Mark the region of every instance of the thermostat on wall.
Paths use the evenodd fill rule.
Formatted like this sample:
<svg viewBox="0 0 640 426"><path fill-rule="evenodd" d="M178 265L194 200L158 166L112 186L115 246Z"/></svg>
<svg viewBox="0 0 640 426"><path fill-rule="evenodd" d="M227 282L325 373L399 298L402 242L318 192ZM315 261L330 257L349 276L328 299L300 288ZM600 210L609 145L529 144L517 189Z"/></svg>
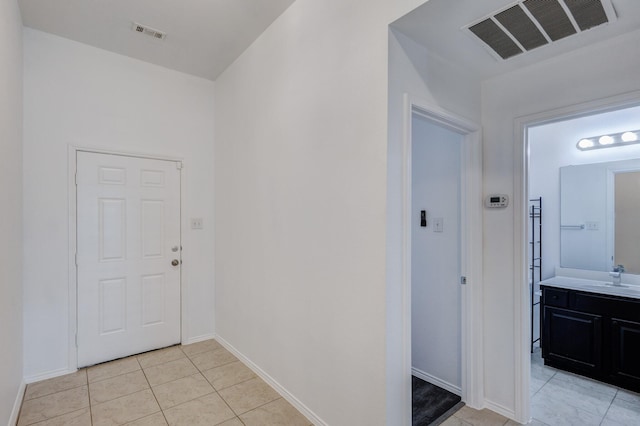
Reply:
<svg viewBox="0 0 640 426"><path fill-rule="evenodd" d="M509 203L509 199L508 195L502 194L493 194L486 197L485 202L485 207L490 208L506 208Z"/></svg>

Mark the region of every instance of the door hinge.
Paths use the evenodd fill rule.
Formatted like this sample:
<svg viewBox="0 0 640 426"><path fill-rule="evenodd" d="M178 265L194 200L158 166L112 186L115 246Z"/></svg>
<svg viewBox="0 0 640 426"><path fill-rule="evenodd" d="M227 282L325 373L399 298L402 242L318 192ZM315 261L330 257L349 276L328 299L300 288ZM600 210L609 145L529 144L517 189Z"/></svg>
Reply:
<svg viewBox="0 0 640 426"><path fill-rule="evenodd" d="M77 171L75 173L74 180L76 187L78 184L78 173Z"/></svg>
<svg viewBox="0 0 640 426"><path fill-rule="evenodd" d="M74 255L74 257L76 268L78 265L78 260L77 251Z"/></svg>
<svg viewBox="0 0 640 426"><path fill-rule="evenodd" d="M183 168L183 163L179 161L177 162L176 163L176 167L179 171L180 170Z"/></svg>
<svg viewBox="0 0 640 426"><path fill-rule="evenodd" d="M467 283L467 277L465 276L461 276L460 281L460 282L462 285L466 285Z"/></svg>
<svg viewBox="0 0 640 426"><path fill-rule="evenodd" d="M77 349L78 346L78 336L76 332L75 337L75 345Z"/></svg>

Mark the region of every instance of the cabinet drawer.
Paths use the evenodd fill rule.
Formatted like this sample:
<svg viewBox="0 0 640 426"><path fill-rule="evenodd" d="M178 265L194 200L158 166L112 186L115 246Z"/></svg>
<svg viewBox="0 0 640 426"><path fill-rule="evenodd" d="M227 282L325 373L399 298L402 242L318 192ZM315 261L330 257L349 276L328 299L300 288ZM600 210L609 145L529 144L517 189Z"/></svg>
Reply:
<svg viewBox="0 0 640 426"><path fill-rule="evenodd" d="M570 301L571 308L580 311L592 313L631 321L640 322L640 301L632 299L622 299L618 297L605 295L599 295L584 292L574 291Z"/></svg>
<svg viewBox="0 0 640 426"><path fill-rule="evenodd" d="M569 291L561 289L545 287L543 289L544 304L550 306L565 308L568 307L568 297Z"/></svg>

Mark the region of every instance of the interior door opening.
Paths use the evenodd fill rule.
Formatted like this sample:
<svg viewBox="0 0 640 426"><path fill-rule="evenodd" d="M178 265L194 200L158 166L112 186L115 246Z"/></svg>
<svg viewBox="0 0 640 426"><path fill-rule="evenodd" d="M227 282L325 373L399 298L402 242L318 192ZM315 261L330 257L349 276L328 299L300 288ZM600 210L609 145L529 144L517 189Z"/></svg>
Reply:
<svg viewBox="0 0 640 426"><path fill-rule="evenodd" d="M555 416L573 409L571 416L593 420L599 423L615 422L615 418L607 418L608 411L596 412L599 406L616 406L616 392L609 396L603 393L589 405L584 405L584 397L573 391L582 387L599 387L604 390L608 385L596 383L576 374L567 385L567 374L545 365L544 352L550 353L548 359L561 355L563 365L585 365L585 359L600 359L592 355L606 350L606 341L582 339L581 335L606 333L605 329L600 330L599 317L569 309L571 302L564 308L546 307L540 312L540 282L557 277L610 280L608 273L629 254L626 247L616 246L618 224L627 221L623 209L617 201L640 202L640 197L631 200L629 195L637 191L623 191L625 196L616 195L615 178L617 174L631 177L640 167L640 145L608 146L605 141L601 148L589 151L581 149L581 140L590 140L597 145L601 136L640 129L640 105L626 101L616 105L608 105L546 117L526 124L525 152L526 156L526 200L543 200L541 238L533 238L530 229L525 244L528 262L525 268L536 271L524 285L533 292L527 308L532 320L532 334L527 336L527 345L531 345L530 374L530 396L531 418L546 424L557 422ZM526 227L537 226L536 218L531 218L531 203ZM552 398L551 394L560 390L563 396L562 402ZM594 370L607 370L607 365L597 362L593 366ZM567 326L572 330L572 339L562 338ZM640 422L640 415L627 421ZM628 280L634 280L635 274L628 274ZM639 253L631 253L632 258L638 258ZM626 222L627 229L636 229ZM544 246L540 250L535 246L540 243ZM637 222L637 213L632 220ZM537 252L542 254L537 261ZM630 231L622 231L627 236ZM535 341L542 336L540 343Z"/></svg>
<svg viewBox="0 0 640 426"><path fill-rule="evenodd" d="M428 424L461 402L462 382L461 286L460 282L461 272L461 167L464 136L415 112L412 116L411 151L411 358L413 405L413 424Z"/></svg>

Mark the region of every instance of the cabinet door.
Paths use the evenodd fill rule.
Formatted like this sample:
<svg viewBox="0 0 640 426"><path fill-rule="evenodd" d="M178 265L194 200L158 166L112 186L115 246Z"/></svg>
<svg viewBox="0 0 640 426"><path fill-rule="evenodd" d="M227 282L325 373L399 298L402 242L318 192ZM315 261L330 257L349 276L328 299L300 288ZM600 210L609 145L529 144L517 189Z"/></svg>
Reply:
<svg viewBox="0 0 640 426"><path fill-rule="evenodd" d="M543 324L544 329L543 350L543 356L547 362L572 370L595 374L601 372L602 368L602 320L600 316L553 307L545 306Z"/></svg>
<svg viewBox="0 0 640 426"><path fill-rule="evenodd" d="M640 384L640 323L613 318L611 322L612 354L612 370L611 375L626 382L634 382L636 389Z"/></svg>

